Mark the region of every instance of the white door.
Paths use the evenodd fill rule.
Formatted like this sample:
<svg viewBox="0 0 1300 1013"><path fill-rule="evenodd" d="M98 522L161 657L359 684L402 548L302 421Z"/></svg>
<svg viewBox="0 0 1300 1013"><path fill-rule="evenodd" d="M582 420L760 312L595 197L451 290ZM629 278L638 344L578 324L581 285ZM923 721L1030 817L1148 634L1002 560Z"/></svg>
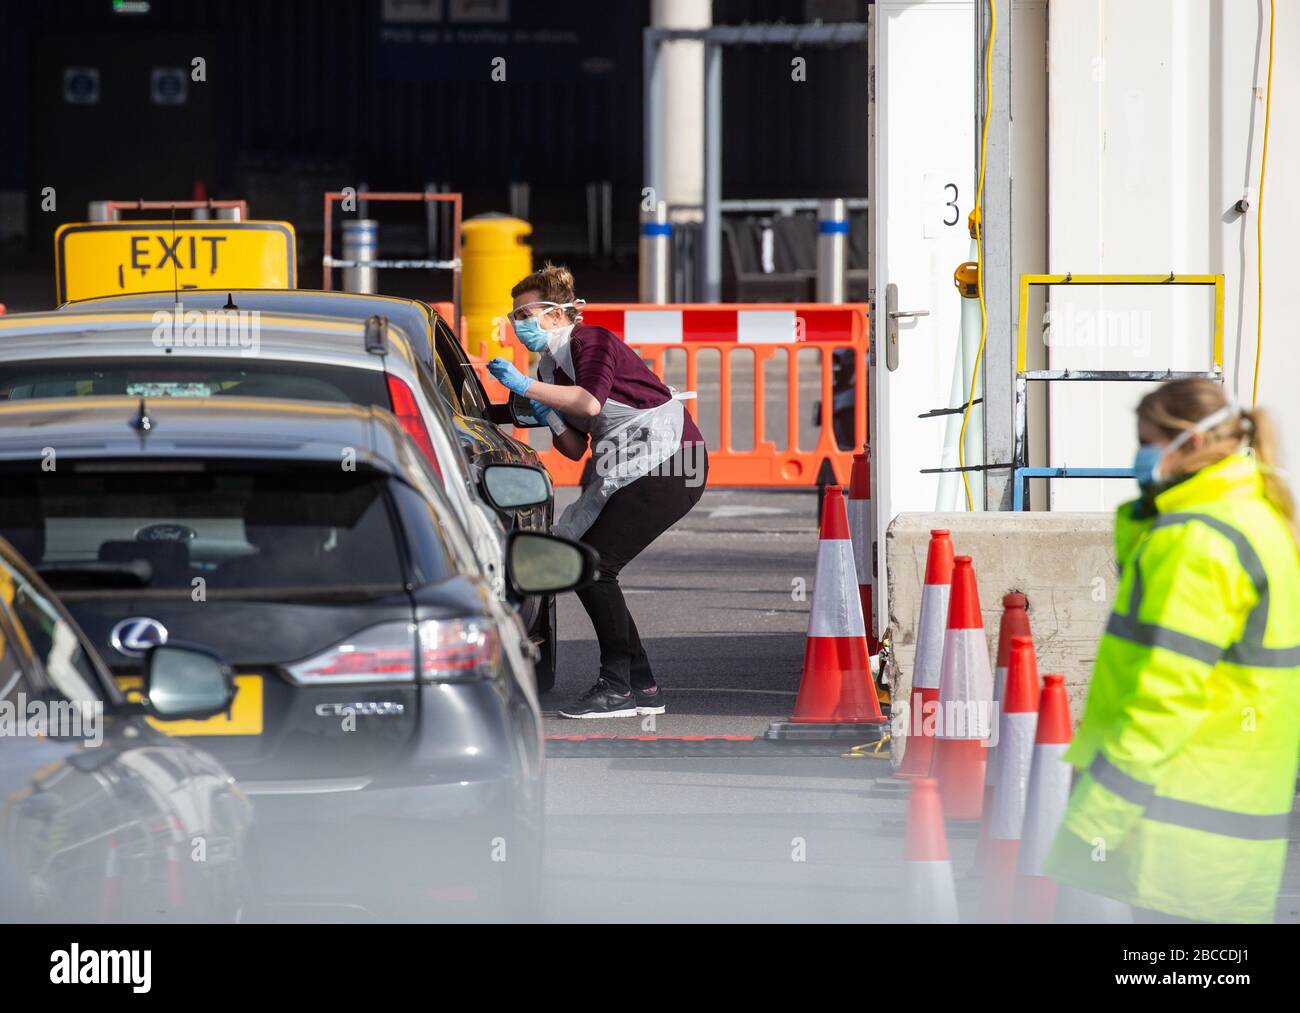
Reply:
<svg viewBox="0 0 1300 1013"><path fill-rule="evenodd" d="M919 419L917 415L949 405L955 357L960 349L961 300L952 278L957 265L973 258L967 218L974 205L974 6L972 0L879 0L874 6L874 154L871 198L874 222L874 335L876 358L873 392L873 464L878 548L878 586L884 587L884 530L898 512L935 510L940 476L920 472L940 466L946 417ZM887 306L892 291L899 313L925 312L929 315L897 317L896 357L890 354Z"/></svg>

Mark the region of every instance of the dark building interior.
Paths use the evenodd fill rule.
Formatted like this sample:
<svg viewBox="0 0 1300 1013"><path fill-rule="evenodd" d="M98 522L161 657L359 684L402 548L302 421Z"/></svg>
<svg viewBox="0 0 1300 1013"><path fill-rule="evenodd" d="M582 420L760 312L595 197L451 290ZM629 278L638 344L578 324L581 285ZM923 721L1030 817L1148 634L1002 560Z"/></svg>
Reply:
<svg viewBox="0 0 1300 1013"><path fill-rule="evenodd" d="M464 193L465 214L521 211L519 184L527 184L526 208L538 257L564 258L584 271L596 298L633 298L642 168L642 31L650 22L650 0L568 0L547 4L514 0L225 0L219 4L178 0L61 0L0 5L0 225L0 247L10 309L31 307L21 279L50 272L56 225L84 219L89 201L107 199L245 198L253 217L290 220L298 231L301 283L319 286L323 192L348 186L407 191L433 186ZM866 47L810 48L806 81L791 80L791 46L767 45L730 48L724 58L723 199L866 197ZM832 0L714 0L714 24L865 20L866 4ZM431 234L421 206L372 208L383 219L385 255L424 255ZM728 257L751 261L756 223L729 219L745 249ZM612 228L607 239L591 222L598 194L606 194ZM384 278L388 292L428 291L426 277ZM854 262L864 256L865 228L855 221ZM437 10L439 20L406 20L422 11Z"/></svg>

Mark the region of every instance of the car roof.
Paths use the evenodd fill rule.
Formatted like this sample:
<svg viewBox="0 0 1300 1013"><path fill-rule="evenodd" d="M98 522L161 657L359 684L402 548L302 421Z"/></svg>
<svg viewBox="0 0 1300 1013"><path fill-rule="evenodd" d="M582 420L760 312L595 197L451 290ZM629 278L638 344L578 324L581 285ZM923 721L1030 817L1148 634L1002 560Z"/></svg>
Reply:
<svg viewBox="0 0 1300 1013"><path fill-rule="evenodd" d="M218 399L94 397L66 400L0 402L0 461L44 460L53 451L56 464L59 459L82 460L177 458L290 460L341 465L351 450L357 465L400 477L421 464L420 453L390 413L375 407L230 396ZM142 407L150 425L147 430L139 426Z"/></svg>
<svg viewBox="0 0 1300 1013"><path fill-rule="evenodd" d="M158 347L152 341L145 347L135 335L147 331L151 338L165 322L156 318L157 310L97 309L0 315L0 360L72 358L110 354L136 354ZM365 345L366 317L356 320L327 316L257 311L257 328L258 351L262 357L300 359L341 364L377 370L385 368L379 356L367 352ZM413 368L416 359L408 333L389 317L386 352ZM178 357L235 357L249 354L235 342L222 347L207 345L189 348L178 342L170 352ZM176 331L184 333L184 320L177 320ZM205 310L209 308L190 304L185 310Z"/></svg>
<svg viewBox="0 0 1300 1013"><path fill-rule="evenodd" d="M230 302L240 309L290 313L364 320L374 314L387 316L392 323L403 329L418 347L427 347L431 315L438 318L437 311L425 302L392 296L304 289L228 289L186 290L181 293L181 301L201 309L221 308ZM67 302L58 308L60 312L83 311L89 308L109 309L171 307L176 301L176 293L171 290L98 297Z"/></svg>

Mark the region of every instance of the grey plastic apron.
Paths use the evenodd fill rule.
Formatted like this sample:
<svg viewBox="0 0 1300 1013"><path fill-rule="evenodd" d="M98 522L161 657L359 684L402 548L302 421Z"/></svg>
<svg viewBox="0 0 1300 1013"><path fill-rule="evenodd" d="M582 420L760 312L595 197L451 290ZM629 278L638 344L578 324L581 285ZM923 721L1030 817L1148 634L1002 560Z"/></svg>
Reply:
<svg viewBox="0 0 1300 1013"><path fill-rule="evenodd" d="M567 423L589 433L596 477L575 502L566 509L553 527L555 534L579 539L594 523L607 501L615 492L654 470L675 455L680 447L684 421L683 401L695 397L695 392L678 392L670 387L672 397L662 405L646 409L636 408L607 397L598 416L575 423L566 418ZM572 328L567 328L552 339L550 348L540 356L537 375L544 382L553 383L557 366L576 381L569 341Z"/></svg>

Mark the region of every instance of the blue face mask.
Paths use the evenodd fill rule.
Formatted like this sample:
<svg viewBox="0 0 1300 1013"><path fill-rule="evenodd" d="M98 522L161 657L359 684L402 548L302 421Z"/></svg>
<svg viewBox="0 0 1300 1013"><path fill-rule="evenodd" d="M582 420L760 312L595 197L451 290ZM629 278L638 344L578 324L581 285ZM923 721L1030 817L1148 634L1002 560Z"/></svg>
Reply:
<svg viewBox="0 0 1300 1013"><path fill-rule="evenodd" d="M1154 444L1141 444L1137 450L1133 464L1134 478L1141 489L1146 490L1155 486L1159 482L1158 471L1158 466L1167 448L1163 446Z"/></svg>
<svg viewBox="0 0 1300 1013"><path fill-rule="evenodd" d="M534 316L521 321L512 321L514 332L525 347L534 352L540 352L548 347L548 337Z"/></svg>

